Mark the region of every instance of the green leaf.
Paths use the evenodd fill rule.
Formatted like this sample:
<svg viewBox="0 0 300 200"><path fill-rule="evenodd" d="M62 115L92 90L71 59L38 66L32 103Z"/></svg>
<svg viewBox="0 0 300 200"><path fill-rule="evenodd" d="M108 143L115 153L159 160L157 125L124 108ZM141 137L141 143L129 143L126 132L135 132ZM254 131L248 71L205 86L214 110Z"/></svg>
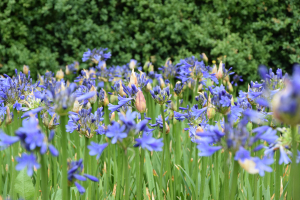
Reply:
<svg viewBox="0 0 300 200"><path fill-rule="evenodd" d="M16 181L16 182L14 186L15 187L15 191L23 198L28 199L32 198L34 194L34 187L31 179L27 174L26 170L24 168L22 171L21 170L17 176Z"/></svg>

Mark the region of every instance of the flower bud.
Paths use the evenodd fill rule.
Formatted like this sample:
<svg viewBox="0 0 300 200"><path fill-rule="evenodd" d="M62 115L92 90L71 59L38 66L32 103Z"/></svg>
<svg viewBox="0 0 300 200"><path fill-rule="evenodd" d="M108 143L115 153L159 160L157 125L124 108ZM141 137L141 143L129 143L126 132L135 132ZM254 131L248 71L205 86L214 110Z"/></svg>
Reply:
<svg viewBox="0 0 300 200"><path fill-rule="evenodd" d="M167 58L167 59L164 66L166 67L170 66L168 65L173 63L172 62L170 58Z"/></svg>
<svg viewBox="0 0 300 200"><path fill-rule="evenodd" d="M89 99L89 102L93 104L97 101L97 97L96 92L97 91L95 87L94 88L93 84L90 90L90 92L95 92L95 95Z"/></svg>
<svg viewBox="0 0 300 200"><path fill-rule="evenodd" d="M90 109L91 107L91 103L89 101L86 105L86 109Z"/></svg>
<svg viewBox="0 0 300 200"><path fill-rule="evenodd" d="M165 83L163 79L161 78L160 77L159 81L161 89L165 88Z"/></svg>
<svg viewBox="0 0 300 200"><path fill-rule="evenodd" d="M129 68L132 70L134 70L135 66L136 66L137 62L135 59L131 59L129 64Z"/></svg>
<svg viewBox="0 0 300 200"><path fill-rule="evenodd" d="M23 68L23 73L27 75L28 75L29 69L30 68L26 65L24 65Z"/></svg>
<svg viewBox="0 0 300 200"><path fill-rule="evenodd" d="M51 130L55 128L54 122L56 115L56 113L54 113L48 125L48 128Z"/></svg>
<svg viewBox="0 0 300 200"><path fill-rule="evenodd" d="M70 72L68 65L66 65L66 67L65 72L67 76L68 74L69 76Z"/></svg>
<svg viewBox="0 0 300 200"><path fill-rule="evenodd" d="M152 90L151 82L150 84L149 82L146 86L146 91L149 92L151 91L149 90Z"/></svg>
<svg viewBox="0 0 300 200"><path fill-rule="evenodd" d="M72 111L76 113L77 113L81 110L82 106L80 104L78 100L75 100L74 105Z"/></svg>
<svg viewBox="0 0 300 200"><path fill-rule="evenodd" d="M132 70L132 72L130 77L130 81L128 85L130 88L133 83L136 87L138 87L138 83L136 75L134 71L134 67Z"/></svg>
<svg viewBox="0 0 300 200"><path fill-rule="evenodd" d="M212 107L208 107L207 111L207 115L208 119L213 119L215 116L216 112L214 108Z"/></svg>
<svg viewBox="0 0 300 200"><path fill-rule="evenodd" d="M238 160L239 163L242 168L246 171L251 174L256 174L260 171L256 168L256 164L253 160L249 159L246 159L242 162L241 160Z"/></svg>
<svg viewBox="0 0 300 200"><path fill-rule="evenodd" d="M165 125L166 129L166 133L167 135L170 131L170 129L166 121Z"/></svg>
<svg viewBox="0 0 300 200"><path fill-rule="evenodd" d="M231 83L229 82L227 82L228 91L231 93L233 92L233 87Z"/></svg>
<svg viewBox="0 0 300 200"><path fill-rule="evenodd" d="M202 55L202 58L207 64L208 60L208 59L205 53L200 54Z"/></svg>
<svg viewBox="0 0 300 200"><path fill-rule="evenodd" d="M219 65L219 67L218 71L216 75L217 79L219 80L223 78L223 65L222 60Z"/></svg>
<svg viewBox="0 0 300 200"><path fill-rule="evenodd" d="M12 121L13 117L13 113L10 113L10 111L9 107L6 107L6 125L10 124Z"/></svg>
<svg viewBox="0 0 300 200"><path fill-rule="evenodd" d="M110 121L114 121L115 119L115 112L114 112L111 114Z"/></svg>
<svg viewBox="0 0 300 200"><path fill-rule="evenodd" d="M143 113L146 111L146 101L142 91L139 90L136 95L135 104L136 104L136 108L138 112Z"/></svg>
<svg viewBox="0 0 300 200"><path fill-rule="evenodd" d="M61 68L58 72L57 70L56 77L59 81L60 80L64 78L64 73Z"/></svg>

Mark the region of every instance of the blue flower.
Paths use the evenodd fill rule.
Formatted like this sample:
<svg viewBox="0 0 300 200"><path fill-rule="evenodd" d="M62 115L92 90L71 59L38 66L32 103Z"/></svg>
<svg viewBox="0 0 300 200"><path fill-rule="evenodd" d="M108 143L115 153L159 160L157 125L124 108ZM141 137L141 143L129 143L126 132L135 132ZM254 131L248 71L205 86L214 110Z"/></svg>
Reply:
<svg viewBox="0 0 300 200"><path fill-rule="evenodd" d="M266 157L268 156L264 156L263 159L261 159L257 157L252 158L256 165L255 168L258 169L259 173L260 176L264 176L265 175L265 171L270 172L272 172L272 168L269 166L267 165L270 165L275 161L271 158Z"/></svg>
<svg viewBox="0 0 300 200"><path fill-rule="evenodd" d="M144 132L141 138L137 138L136 140L137 144L136 143L135 147L140 147L144 149L148 149L150 151L162 151L163 144L162 139L156 139L152 137L152 133L147 134L147 133Z"/></svg>
<svg viewBox="0 0 300 200"><path fill-rule="evenodd" d="M127 133L125 132L125 128L127 128L123 125L121 126L120 124L116 122L112 122L112 125L109 125L107 129L106 136L110 138L112 138L112 144L114 144L118 141L123 141L121 140L127 137Z"/></svg>
<svg viewBox="0 0 300 200"><path fill-rule="evenodd" d="M154 90L150 90L150 93L155 102L157 102L159 104L163 104L167 102L169 103L170 101L170 99L172 95L170 93L169 87L167 87L163 89L160 88L160 86L156 86L152 89Z"/></svg>
<svg viewBox="0 0 300 200"><path fill-rule="evenodd" d="M98 160L101 155L103 151L108 145L108 143L100 144L94 143L96 142L91 142L91 146L90 144L87 148L90 149L89 155L93 156L96 155L98 156L96 157Z"/></svg>
<svg viewBox="0 0 300 200"><path fill-rule="evenodd" d="M81 159L78 161L73 161L69 162L68 169L68 179L71 183L75 182L74 183L80 193L81 194L85 192L85 191L84 187L80 185L80 184L75 181L77 180L82 181L86 181L86 178L90 179L92 181L97 182L99 181L96 177L86 174L81 175L83 168L83 160Z"/></svg>
<svg viewBox="0 0 300 200"><path fill-rule="evenodd" d="M202 156L210 156L216 152L217 151L223 148L220 146L211 146L206 143L207 142L202 142L198 144L197 147L200 151L201 152L197 155Z"/></svg>
<svg viewBox="0 0 300 200"><path fill-rule="evenodd" d="M284 163L287 164L291 162L291 159L290 159L282 146L279 147L280 152L280 156L279 163L280 164Z"/></svg>
<svg viewBox="0 0 300 200"><path fill-rule="evenodd" d="M18 103L18 102L17 100L13 106L13 108L17 110L17 111L21 110L22 106L22 104Z"/></svg>
<svg viewBox="0 0 300 200"><path fill-rule="evenodd" d="M18 163L16 166L16 170L20 171L26 167L27 167L27 172L28 176L32 176L33 174L33 169L34 167L38 169L39 167L40 169L40 164L37 162L36 157L34 154L29 154L23 153L21 156L21 157L16 158L16 159Z"/></svg>
<svg viewBox="0 0 300 200"><path fill-rule="evenodd" d="M1 131L0 132L0 150L2 150L17 142L18 140L19 142L19 138L14 136L11 136L7 135Z"/></svg>

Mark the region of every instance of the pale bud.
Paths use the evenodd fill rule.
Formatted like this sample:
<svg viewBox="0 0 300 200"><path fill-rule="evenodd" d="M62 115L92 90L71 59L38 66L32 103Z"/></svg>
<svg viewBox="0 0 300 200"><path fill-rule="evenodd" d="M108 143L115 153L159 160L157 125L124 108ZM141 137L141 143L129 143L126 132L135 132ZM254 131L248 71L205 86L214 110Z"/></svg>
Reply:
<svg viewBox="0 0 300 200"><path fill-rule="evenodd" d="M115 119L115 113L114 111L111 115L110 121L114 121Z"/></svg>
<svg viewBox="0 0 300 200"><path fill-rule="evenodd" d="M256 164L253 160L249 159L244 159L243 163L241 160L238 160L239 163L242 168L246 171L251 174L256 174L260 171L256 168Z"/></svg>
<svg viewBox="0 0 300 200"><path fill-rule="evenodd" d="M229 75L225 76L224 80L227 82L230 82Z"/></svg>
<svg viewBox="0 0 300 200"><path fill-rule="evenodd" d="M30 68L26 65L24 65L23 68L23 73L27 75L28 75L29 69Z"/></svg>
<svg viewBox="0 0 300 200"><path fill-rule="evenodd" d="M166 133L167 135L170 131L170 129L166 121L165 125L166 129Z"/></svg>
<svg viewBox="0 0 300 200"><path fill-rule="evenodd" d="M233 92L233 87L231 83L229 82L227 82L228 91L231 93Z"/></svg>
<svg viewBox="0 0 300 200"><path fill-rule="evenodd" d="M74 103L74 105L72 111L76 113L78 113L81 109L82 107L77 99L76 99Z"/></svg>
<svg viewBox="0 0 300 200"><path fill-rule="evenodd" d="M217 79L219 80L223 78L223 65L222 60L219 65L219 67L218 71L216 75Z"/></svg>
<svg viewBox="0 0 300 200"><path fill-rule="evenodd" d="M208 107L207 112L207 116L209 119L213 119L215 116L216 112L214 108L212 107Z"/></svg>
<svg viewBox="0 0 300 200"><path fill-rule="evenodd" d="M172 64L172 62L170 58L167 58L167 59L164 66L167 67L168 67L169 64Z"/></svg>
<svg viewBox="0 0 300 200"><path fill-rule="evenodd" d="M208 60L208 59L205 53L202 53L202 58L207 64Z"/></svg>
<svg viewBox="0 0 300 200"><path fill-rule="evenodd" d="M129 64L129 68L132 70L134 70L135 66L136 66L137 62L135 59L131 59Z"/></svg>
<svg viewBox="0 0 300 200"><path fill-rule="evenodd" d="M130 77L130 81L128 86L131 87L132 83L133 84L138 87L138 84L136 75L134 71L134 67L132 70L132 72Z"/></svg>
<svg viewBox="0 0 300 200"><path fill-rule="evenodd" d="M54 113L48 125L48 128L51 130L55 128L54 121L56 114L57 113Z"/></svg>
<svg viewBox="0 0 300 200"><path fill-rule="evenodd" d="M109 104L109 100L105 91L105 97L103 103L104 106L107 106Z"/></svg>
<svg viewBox="0 0 300 200"><path fill-rule="evenodd" d="M165 88L165 83L163 79L161 78L160 77L159 81L161 89Z"/></svg>
<svg viewBox="0 0 300 200"><path fill-rule="evenodd" d="M121 83L120 86L118 93L121 95L119 96L125 97L123 96L127 96L123 89L123 87Z"/></svg>
<svg viewBox="0 0 300 200"><path fill-rule="evenodd" d="M142 91L139 90L136 95L135 104L136 104L136 108L138 112L143 113L146 111L146 101Z"/></svg>
<svg viewBox="0 0 300 200"><path fill-rule="evenodd" d="M95 92L95 95L89 99L89 102L93 104L97 101L97 95L96 91L97 91L95 87L94 88L93 84L90 90L90 92Z"/></svg>
<svg viewBox="0 0 300 200"><path fill-rule="evenodd" d="M57 70L56 77L59 81L60 80L64 78L64 73L61 68L58 72Z"/></svg>
<svg viewBox="0 0 300 200"><path fill-rule="evenodd" d="M6 110L6 125L10 124L12 121L12 115L11 115L9 107L7 107Z"/></svg>
<svg viewBox="0 0 300 200"><path fill-rule="evenodd" d="M89 101L86 105L86 109L90 109L91 107L91 103Z"/></svg>
<svg viewBox="0 0 300 200"><path fill-rule="evenodd" d="M152 90L151 82L150 84L149 82L146 86L146 91L149 92L151 91L149 90Z"/></svg>
<svg viewBox="0 0 300 200"><path fill-rule="evenodd" d="M65 71L66 75L69 75L70 73L70 71L68 66L67 64Z"/></svg>

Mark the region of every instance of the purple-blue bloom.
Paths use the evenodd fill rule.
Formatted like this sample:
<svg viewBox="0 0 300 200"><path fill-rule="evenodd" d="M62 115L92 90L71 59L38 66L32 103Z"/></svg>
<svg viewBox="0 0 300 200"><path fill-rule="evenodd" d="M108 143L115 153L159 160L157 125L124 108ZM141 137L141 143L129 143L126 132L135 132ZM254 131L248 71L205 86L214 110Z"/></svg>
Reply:
<svg viewBox="0 0 300 200"><path fill-rule="evenodd" d="M108 145L108 143L100 144L98 144L92 141L91 143L92 144L86 147L89 149L90 149L89 154L90 155L92 156L97 155L97 157L95 158L99 159L103 151Z"/></svg>
<svg viewBox="0 0 300 200"><path fill-rule="evenodd" d="M19 141L19 138L18 137L6 135L4 132L0 131L0 150L2 150Z"/></svg>
<svg viewBox="0 0 300 200"><path fill-rule="evenodd" d="M116 122L112 122L112 125L109 125L107 129L106 136L110 138L112 138L112 144L114 144L118 141L123 141L121 140L127 137L127 133L125 131L125 127L124 125L120 125L120 124Z"/></svg>
<svg viewBox="0 0 300 200"><path fill-rule="evenodd" d="M163 144L162 139L156 139L152 137L152 133L148 133L148 134L144 132L141 138L137 138L136 140L137 144L136 143L135 147L140 147L144 149L148 149L150 151L162 151Z"/></svg>
<svg viewBox="0 0 300 200"><path fill-rule="evenodd" d="M40 164L38 163L35 155L31 153L31 154L22 153L21 157L16 158L16 159L18 163L16 166L16 170L19 171L27 167L27 172L28 176L32 176L33 174L33 169L34 167L38 169L39 167L40 169Z"/></svg>

